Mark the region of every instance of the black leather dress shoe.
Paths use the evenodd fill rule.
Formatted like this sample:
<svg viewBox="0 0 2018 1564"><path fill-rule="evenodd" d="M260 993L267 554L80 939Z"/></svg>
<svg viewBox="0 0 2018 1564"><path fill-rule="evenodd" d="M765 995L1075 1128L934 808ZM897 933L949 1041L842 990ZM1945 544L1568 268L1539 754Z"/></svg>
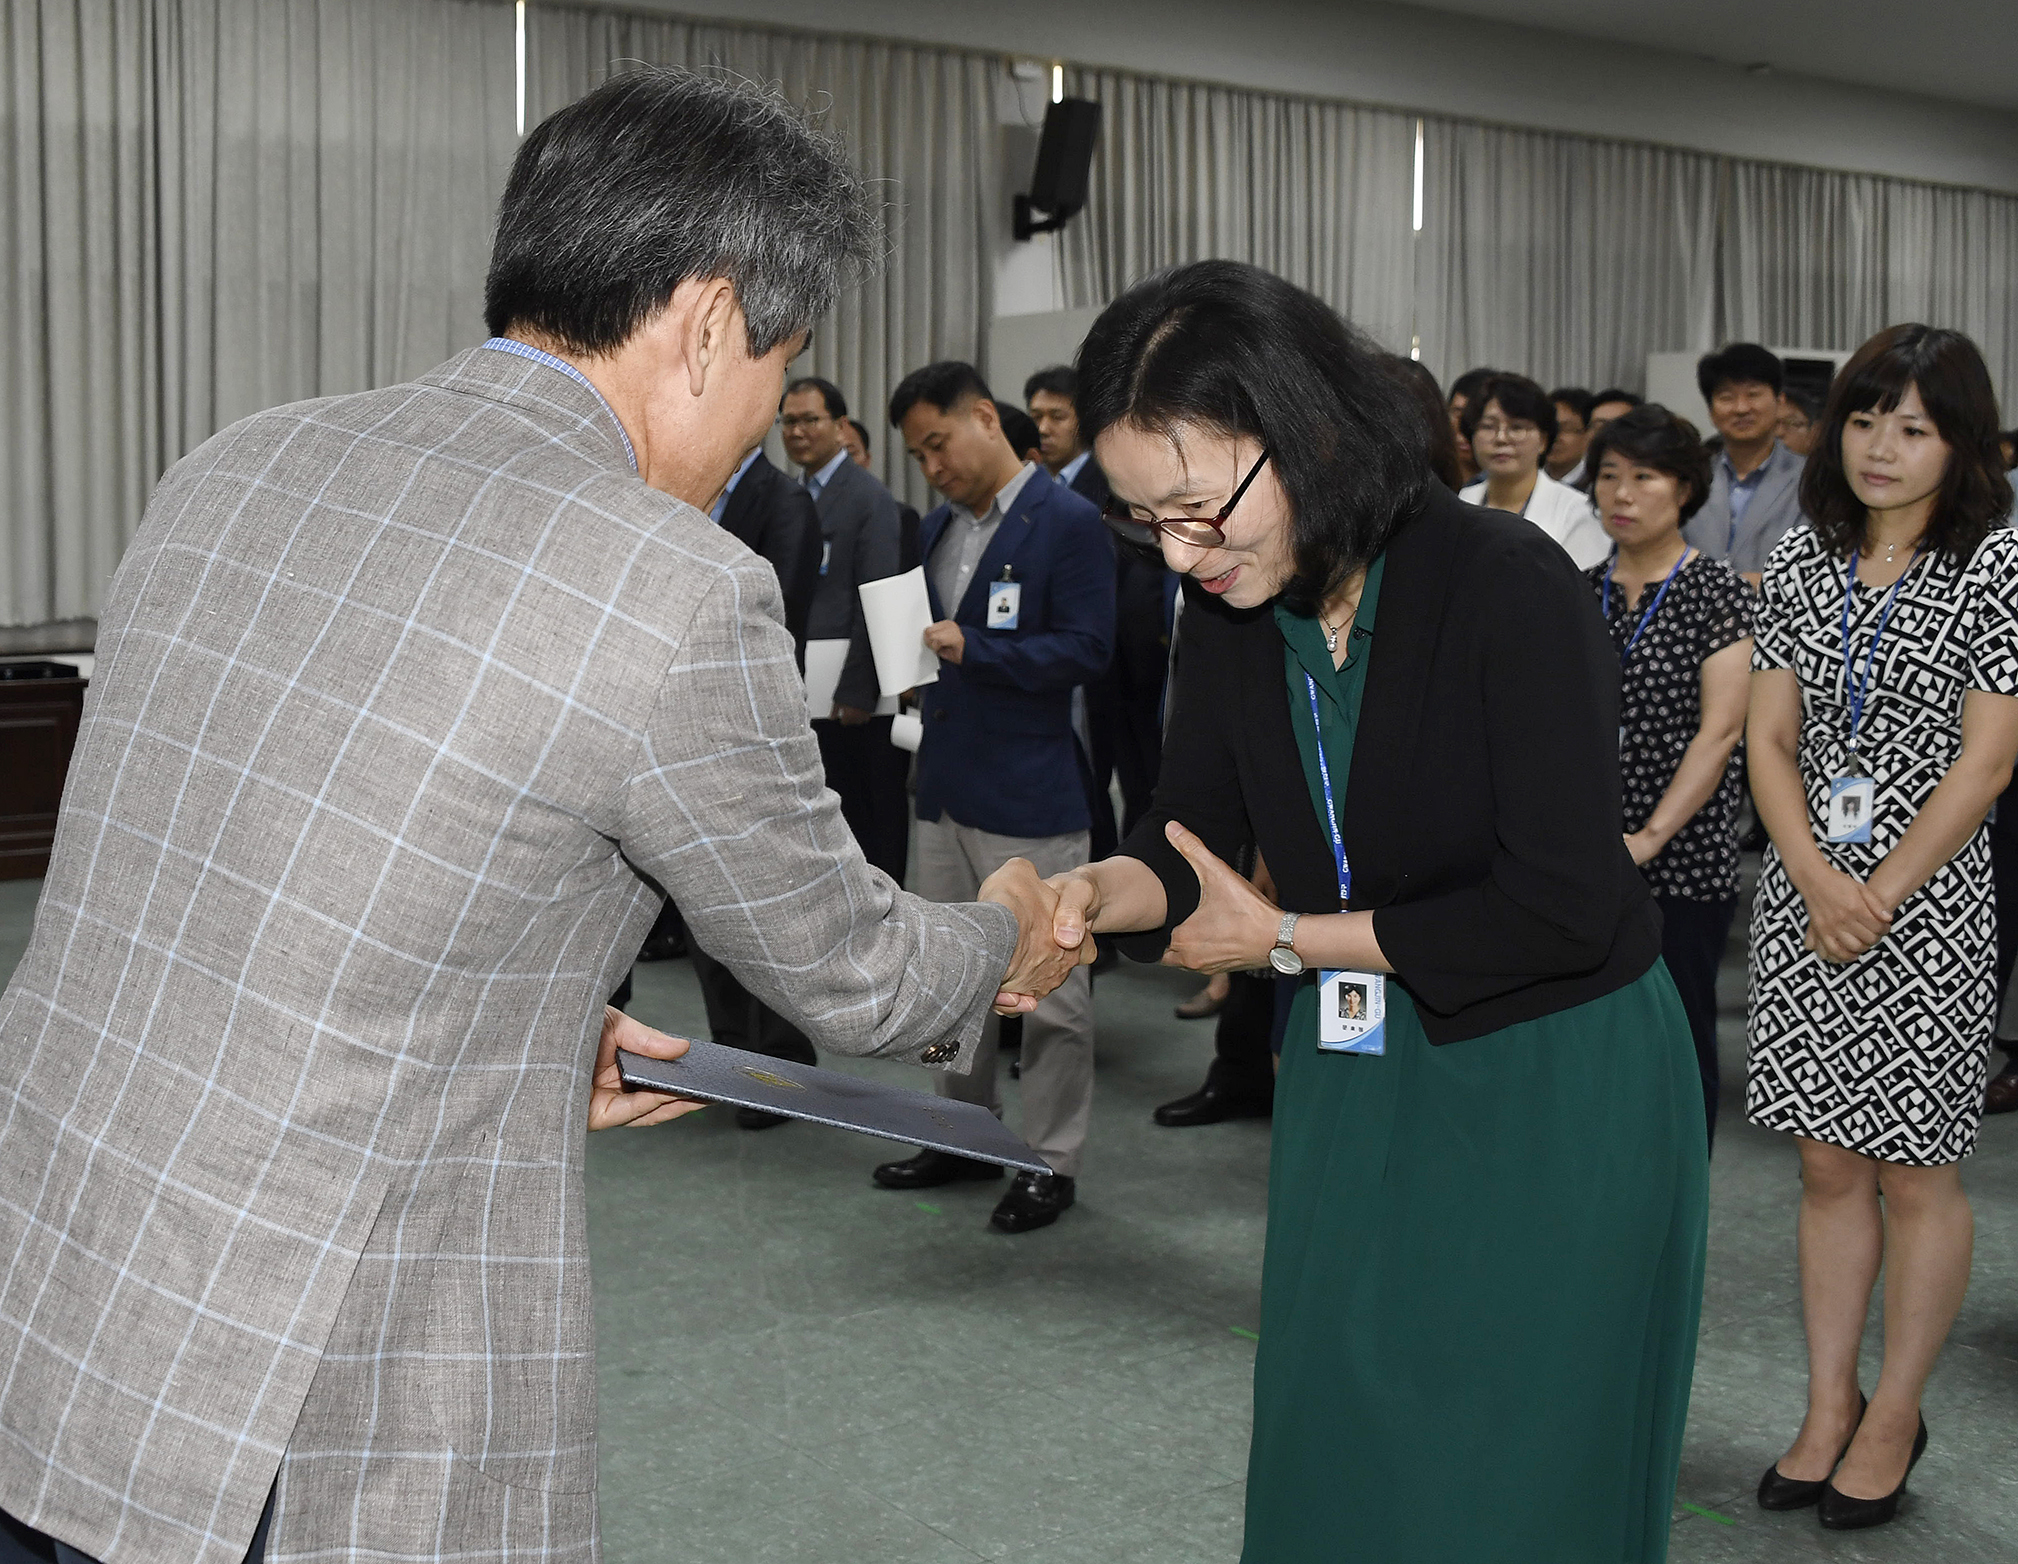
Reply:
<svg viewBox="0 0 2018 1564"><path fill-rule="evenodd" d="M990 1226L1001 1233L1017 1234L1050 1225L1075 1202L1076 1180L1063 1175L1020 1172L991 1215Z"/></svg>
<svg viewBox="0 0 2018 1564"><path fill-rule="evenodd" d="M1757 1493L1757 1502L1762 1509L1777 1512L1793 1511L1815 1505L1820 1499L1827 1480L1805 1481L1788 1478L1780 1473L1776 1460L1761 1478ZM1859 1422L1868 1403L1860 1392ZM1847 1439L1837 1458L1838 1465L1851 1442ZM1856 1437L1854 1427L1850 1439Z"/></svg>
<svg viewBox="0 0 2018 1564"><path fill-rule="evenodd" d="M745 1106L736 1108L735 1121L741 1129L753 1131L768 1129L788 1122L788 1116L750 1107Z"/></svg>
<svg viewBox="0 0 2018 1564"><path fill-rule="evenodd" d="M1194 1093L1157 1107L1152 1115L1156 1123L1165 1127L1189 1127L1210 1124L1238 1118L1272 1117L1272 1106L1270 1101L1248 1094L1229 1091L1208 1077L1207 1083Z"/></svg>
<svg viewBox="0 0 2018 1564"><path fill-rule="evenodd" d="M1887 1524L1895 1518L1911 1472L1928 1447L1928 1430L1923 1417L1920 1422L1906 1472L1893 1492L1876 1499L1857 1498L1843 1494L1830 1481L1825 1483L1819 1499L1818 1519L1824 1528L1835 1530L1862 1529Z"/></svg>
<svg viewBox="0 0 2018 1564"><path fill-rule="evenodd" d="M1000 1178L1004 1171L999 1165L966 1158L926 1148L910 1159L884 1164L874 1169L872 1176L875 1185L892 1190L911 1190L934 1187L960 1181L985 1181Z"/></svg>
<svg viewBox="0 0 2018 1564"><path fill-rule="evenodd" d="M1988 1084L1984 1111L1987 1116L2018 1111L2018 1062L2013 1062L2003 1071L1992 1078Z"/></svg>

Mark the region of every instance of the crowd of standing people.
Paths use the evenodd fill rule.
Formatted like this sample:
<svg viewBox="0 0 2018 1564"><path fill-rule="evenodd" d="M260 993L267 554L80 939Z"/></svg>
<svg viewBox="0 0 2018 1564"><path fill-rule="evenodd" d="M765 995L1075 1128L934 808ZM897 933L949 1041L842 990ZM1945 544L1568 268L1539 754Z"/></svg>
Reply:
<svg viewBox="0 0 2018 1564"><path fill-rule="evenodd" d="M1845 367L1825 408L1787 390L1778 357L1746 342L1704 356L1697 372L1713 435L1624 388L1553 390L1505 370L1469 371L1425 420L1422 367L1386 357L1372 364L1423 423L1423 463L1470 504L1525 518L1581 571L1616 663L1618 812L1624 851L1659 918L1650 922L1692 1046L1705 1149L1713 1149L1720 1102L1717 979L1742 899L1744 817L1764 851L1749 930L1747 1116L1795 1137L1802 1159L1801 1247L1812 1384L1799 1435L1759 1487L1767 1509L1815 1504L1830 1527L1886 1520L1926 1438L1918 1397L1968 1280L1968 1207L1955 1174L1985 1112L2018 1106L2018 1072L1987 1078L1999 1006L2018 946L2009 885L1999 920L1997 809L2018 752L2018 545L1990 380L1975 347L1957 334L1910 325L1879 334ZM939 363L905 379L889 421L944 502L903 542L902 508L876 484L870 549L828 524L821 571L847 586L924 563L943 677L923 692L924 738L916 765L917 890L959 901L1012 856L1056 877L1120 851L1156 861L1143 822L1200 826L1195 773L1156 792L1173 700L1220 677L1216 668L1176 677L1185 604L1218 594L1114 493L1089 438L1080 371L1059 365L1030 377L1022 410L999 404L972 366ZM1046 1225L1073 1203L1094 1083L1092 971L1084 968L1019 1022L1025 1130L1054 1173L1019 1177L992 1217L1008 1233ZM1173 1128L1276 1112L1278 1070L1302 981L1259 964L1227 966L1178 1014L1218 1017L1215 1057L1204 1085L1155 1114ZM789 389L780 422L815 498L843 460L840 391L804 380ZM883 769L829 759L851 819L900 819L905 771L871 735ZM1001 1175L990 1165L928 1151L875 1169L876 1183L899 1190ZM1887 1365L1868 1399L1855 1381L1856 1345L1880 1263L1889 1268ZM1233 833L1222 868L1268 906L1283 894L1264 847ZM1001 1110L995 1049L970 1074L940 1077L940 1090ZM868 696L817 727L846 724L871 722ZM988 609L1007 584L1021 601L1008 623ZM1399 988L1383 1008L1389 1037L1402 1029ZM862 637L840 608L820 633ZM1367 986L1350 984L1344 1014L1362 1016ZM1341 713L1357 698L1314 676ZM1361 598L1354 635L1369 635L1372 600Z"/></svg>
<svg viewBox="0 0 2018 1564"><path fill-rule="evenodd" d="M1863 344L1817 408L1789 402L1772 354L1738 343L1701 362L1716 441L1617 387L1588 396L1484 369L1441 391L1305 291L1252 266L1208 260L1143 278L1102 311L1072 368L1044 371L1010 407L964 362L908 374L884 412L941 504L914 517L864 467L872 438L835 385L787 370L876 238L868 189L841 151L770 93L649 68L619 75L535 128L513 163L485 297L492 337L411 384L255 414L168 472L107 597L95 679L32 936L1 1005L0 1310L0 1556L245 1560L326 1550L471 1561L596 1555L594 1366L584 1215L585 1132L666 1123L698 1104L623 1086L619 1048L676 1060L687 1047L602 1004L632 959L680 944L683 912L715 1035L761 1052L873 1054L934 1069L939 1092L999 1109L1003 1023L1021 1026L1024 1132L1050 1171L1020 1174L990 1216L1008 1234L1049 1226L1074 1205L1094 1087L1092 977L1101 947L1228 980L1213 1073L1160 1121L1274 1115L1245 1527L1247 1564L1497 1558L1664 1559L1695 1359L1717 1099L1714 975L1740 900L1745 789L1766 838L1749 930L1747 1117L1798 1147L1807 1404L1757 1500L1843 1530L1886 1523L1930 1437L1919 1398L1968 1285L1972 1217L1955 1170L1977 1142L2017 891L1997 810L2018 760L2018 530L1990 375L1966 337L1900 324ZM915 776L865 633L860 588L918 569L928 604ZM874 1171L893 1190L1000 1174L932 1150ZM1857 1345L1883 1270L1884 1364L1866 1389ZM796 478L760 454L775 417Z"/></svg>

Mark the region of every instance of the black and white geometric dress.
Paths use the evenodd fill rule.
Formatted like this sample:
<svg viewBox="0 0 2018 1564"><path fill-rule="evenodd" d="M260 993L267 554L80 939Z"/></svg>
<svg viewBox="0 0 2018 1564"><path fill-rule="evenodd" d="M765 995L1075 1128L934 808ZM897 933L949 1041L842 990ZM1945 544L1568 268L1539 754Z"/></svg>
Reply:
<svg viewBox="0 0 2018 1564"><path fill-rule="evenodd" d="M1896 912L1891 932L1853 963L1837 964L1805 949L1807 907L1769 847L1752 914L1747 1115L1752 1121L1895 1163L1929 1166L1959 1162L1976 1144L1996 1009L1994 899L1987 830L1981 830ZM1815 839L1832 865L1863 880L1895 846L1959 753L1964 690L2018 696L2018 531L1993 531L1966 566L1925 554L1904 578L1869 680L1859 747L1860 771L1877 783L1870 843L1828 844L1824 822L1830 780L1846 773L1850 722L1841 644L1847 563L1826 553L1811 528L1802 524L1784 536L1767 563L1755 628L1754 668L1795 670L1804 708L1798 755ZM1852 665L1861 672L1887 591L1858 580L1849 618Z"/></svg>

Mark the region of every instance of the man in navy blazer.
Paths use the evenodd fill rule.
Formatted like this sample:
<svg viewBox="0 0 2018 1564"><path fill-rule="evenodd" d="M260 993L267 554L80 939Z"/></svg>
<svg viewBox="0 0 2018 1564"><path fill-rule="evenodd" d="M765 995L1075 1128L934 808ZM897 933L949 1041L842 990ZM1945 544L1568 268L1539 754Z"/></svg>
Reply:
<svg viewBox="0 0 2018 1564"><path fill-rule="evenodd" d="M1118 774L1124 807L1118 835L1126 835L1150 806L1160 765L1162 713L1177 576L1162 564L1115 545L1113 551L1117 598L1116 646L1107 674L1084 687L1090 770L1093 857L1102 857L1118 843L1108 785ZM1025 383L1025 400L1041 432L1044 464L1053 477L1102 510L1111 490L1089 446L1083 443L1076 408L1077 374L1069 365L1055 365L1035 372Z"/></svg>
<svg viewBox="0 0 2018 1564"><path fill-rule="evenodd" d="M922 687L923 740L917 757L915 892L934 900L953 901L1010 858L1026 858L1047 876L1086 861L1090 819L1071 723L1072 691L1106 672L1115 634L1114 556L1097 509L1011 449L987 385L969 364L940 362L907 376L893 395L889 416L927 480L947 499L921 522L920 548L934 620L924 639L940 658L937 682ZM1022 1066L1023 1135L1054 1171L1047 1175L1021 1174L990 1217L998 1231L1020 1232L1050 1224L1071 1204L1090 1112L1094 1035L1089 974L1083 967L1024 1018ZM903 1190L1000 1175L1000 1168L929 1150L875 1170L878 1184ZM986 1038L975 1070L939 1079L940 1093L1000 1110L996 1051Z"/></svg>

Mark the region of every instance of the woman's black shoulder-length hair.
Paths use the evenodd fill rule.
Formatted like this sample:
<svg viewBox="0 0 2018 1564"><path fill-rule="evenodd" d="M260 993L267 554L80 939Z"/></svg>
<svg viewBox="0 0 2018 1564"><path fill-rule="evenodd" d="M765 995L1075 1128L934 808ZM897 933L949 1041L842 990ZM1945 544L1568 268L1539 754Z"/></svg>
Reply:
<svg viewBox="0 0 2018 1564"><path fill-rule="evenodd" d="M1616 454L1627 462L1663 473L1686 485L1687 492L1679 506L1680 522L1687 523L1706 503L1712 482L1712 463L1695 425L1658 403L1642 403L1603 425L1586 450L1587 471L1594 489L1596 476L1607 455Z"/></svg>
<svg viewBox="0 0 2018 1564"><path fill-rule="evenodd" d="M1984 360L1974 343L1961 333L1915 323L1891 326L1869 339L1840 371L1830 391L1822 426L1807 460L1799 489L1802 506L1823 545L1840 558L1864 546L1867 510L1851 489L1842 463L1842 437L1849 418L1860 411L1893 411L1912 386L1951 454L1926 533L1927 546L1964 565L2012 505L2012 488L2006 477L1998 441L1996 396Z"/></svg>
<svg viewBox="0 0 2018 1564"><path fill-rule="evenodd" d="M1079 350L1077 410L1087 443L1117 423L1166 434L1190 425L1261 442L1291 505L1295 572L1281 593L1287 606L1311 613L1347 578L1379 554L1398 525L1421 509L1432 483L1428 432L1410 394L1382 364L1380 352L1320 300L1269 272L1233 261L1208 260L1161 271L1130 288L1101 314Z"/></svg>

